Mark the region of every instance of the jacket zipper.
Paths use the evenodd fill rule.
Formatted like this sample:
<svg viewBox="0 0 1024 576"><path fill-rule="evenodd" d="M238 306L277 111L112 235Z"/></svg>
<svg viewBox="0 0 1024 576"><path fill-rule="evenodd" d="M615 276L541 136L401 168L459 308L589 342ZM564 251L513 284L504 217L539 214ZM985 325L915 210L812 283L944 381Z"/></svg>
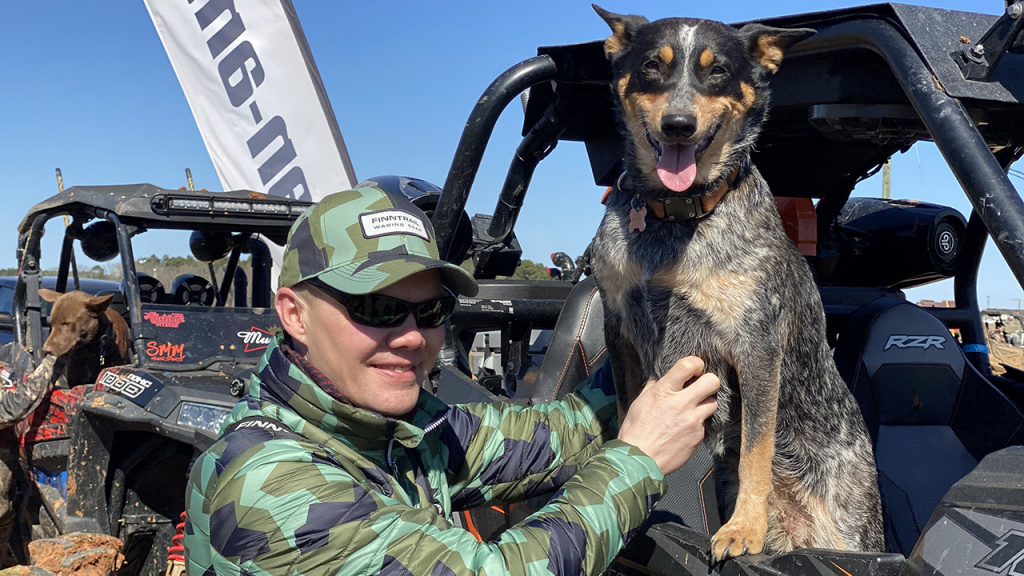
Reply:
<svg viewBox="0 0 1024 576"><path fill-rule="evenodd" d="M398 471L396 463L393 457L393 447L396 439L393 437L389 439L386 455L387 464L396 477L398 475ZM449 408L442 416L424 428L424 435L439 427L448 418L451 413L451 408Z"/></svg>
<svg viewBox="0 0 1024 576"><path fill-rule="evenodd" d="M389 439L386 454L386 458L388 466L391 471L392 475L397 481L399 477L399 471L393 455L393 450L396 439L393 437ZM440 503L435 500L433 494L433 487L428 490L424 490L425 495L437 514L442 517L446 516L444 510ZM442 424L448 418L451 413L450 407L442 416L424 428L424 434L431 432Z"/></svg>

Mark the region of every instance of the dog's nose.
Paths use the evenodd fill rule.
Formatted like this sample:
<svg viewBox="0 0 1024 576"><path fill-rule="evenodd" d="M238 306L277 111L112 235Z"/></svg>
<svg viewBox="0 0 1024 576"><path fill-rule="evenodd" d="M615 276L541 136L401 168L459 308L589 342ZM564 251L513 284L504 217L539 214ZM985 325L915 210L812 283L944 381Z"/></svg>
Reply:
<svg viewBox="0 0 1024 576"><path fill-rule="evenodd" d="M697 126L697 120L694 114L671 114L663 116L662 123L662 131L665 136L685 138L691 137L696 132Z"/></svg>

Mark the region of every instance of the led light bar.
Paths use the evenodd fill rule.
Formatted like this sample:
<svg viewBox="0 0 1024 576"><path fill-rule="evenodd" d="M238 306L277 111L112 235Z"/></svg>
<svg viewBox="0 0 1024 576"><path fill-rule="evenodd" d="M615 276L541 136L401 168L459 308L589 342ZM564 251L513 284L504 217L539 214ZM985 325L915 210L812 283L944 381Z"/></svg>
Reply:
<svg viewBox="0 0 1024 576"><path fill-rule="evenodd" d="M258 199L216 198L211 199L168 195L158 195L153 198L151 204L153 211L160 214L206 213L241 214L272 216L297 216L306 210L312 203L300 202L283 201L272 197L265 200Z"/></svg>
<svg viewBox="0 0 1024 576"><path fill-rule="evenodd" d="M206 199L180 198L176 198L172 197L168 204L169 208L173 210L204 211L210 211L210 201Z"/></svg>
<svg viewBox="0 0 1024 576"><path fill-rule="evenodd" d="M273 214L281 214L286 215L290 213L289 204L269 203L257 203L253 202L252 211L255 212Z"/></svg>
<svg viewBox="0 0 1024 576"><path fill-rule="evenodd" d="M232 212L249 212L252 208L251 203L242 201L230 200L223 200L213 199L213 211Z"/></svg>

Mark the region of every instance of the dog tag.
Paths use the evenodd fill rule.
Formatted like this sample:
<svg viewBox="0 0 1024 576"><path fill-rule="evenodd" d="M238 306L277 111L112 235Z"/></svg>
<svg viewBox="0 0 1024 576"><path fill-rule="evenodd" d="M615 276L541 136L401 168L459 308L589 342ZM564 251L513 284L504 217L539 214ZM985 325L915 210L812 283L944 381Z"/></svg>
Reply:
<svg viewBox="0 0 1024 576"><path fill-rule="evenodd" d="M630 219L629 228L629 232L643 232L646 227L646 219L647 209L645 205L642 205L638 208L632 207L629 214Z"/></svg>

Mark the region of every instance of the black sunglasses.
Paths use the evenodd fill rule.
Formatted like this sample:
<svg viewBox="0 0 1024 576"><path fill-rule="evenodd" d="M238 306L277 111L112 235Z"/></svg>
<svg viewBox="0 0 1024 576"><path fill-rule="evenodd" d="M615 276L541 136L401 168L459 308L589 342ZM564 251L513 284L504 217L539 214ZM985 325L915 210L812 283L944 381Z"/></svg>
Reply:
<svg viewBox="0 0 1024 576"><path fill-rule="evenodd" d="M332 287L316 278L312 278L306 281L345 307L350 318L361 325L378 328L400 326L411 312L418 327L424 329L435 328L444 324L451 317L457 302L457 297L445 286L443 296L422 302L414 303L388 296L373 293L361 295L348 294Z"/></svg>

